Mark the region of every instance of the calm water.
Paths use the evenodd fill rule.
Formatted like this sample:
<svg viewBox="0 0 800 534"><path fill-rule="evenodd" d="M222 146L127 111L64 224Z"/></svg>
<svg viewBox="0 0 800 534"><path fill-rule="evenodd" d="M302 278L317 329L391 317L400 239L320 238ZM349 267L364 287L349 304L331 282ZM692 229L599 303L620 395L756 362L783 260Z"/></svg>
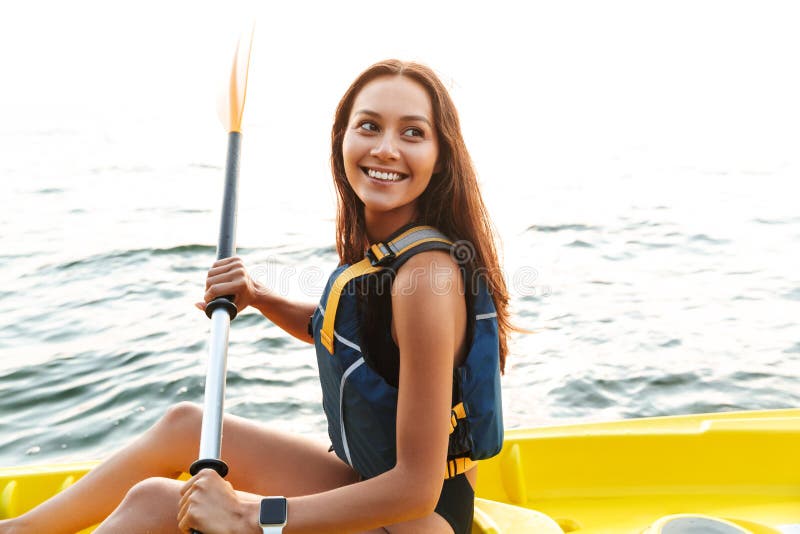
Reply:
<svg viewBox="0 0 800 534"><path fill-rule="evenodd" d="M379 49L380 54L430 58L450 75L469 144L481 175L485 196L504 245L504 265L517 324L535 333L515 336L503 389L508 427L673 414L800 406L800 262L797 251L800 235L797 84L756 57L742 55L737 66L723 60L711 80L735 92L739 69L750 69L765 83L726 97L702 88L671 100L657 90L668 79L673 90L688 76L705 76L700 61L684 70L667 69L660 80L634 82L661 101L630 100L626 80L604 81L582 93L564 81L563 63L590 75L608 55L564 49L560 58L531 55L540 75L536 87L521 82L499 103L495 86L481 81L480 72L498 76L500 67L486 62L477 74L449 57L441 42L426 55L415 49ZM39 83L32 96L18 88L5 89L0 130L0 400L0 466L100 457L148 427L175 401L202 401L208 321L192 304L202 296L205 272L214 257L226 138L213 118L213 94L205 90L203 54L212 47L188 32L180 46L167 40L167 24L150 30L167 45L124 53L108 27L102 33L113 53L126 61L105 63L122 78L107 82L88 65L76 71L93 83L60 74L61 60L91 50L91 36L54 50L31 52L49 68L26 74ZM262 44L251 90L244 144L238 248L257 279L293 297L316 301L336 260L333 246L333 198L327 170L326 138L334 105L352 75L375 58L349 51L346 69L318 84L266 53ZM230 412L324 438L325 432L313 348L295 341L256 314L247 311L232 324L227 405ZM798 50L778 25L758 51ZM716 49L660 51L662 59L712 56ZM297 85L268 83L276 71L302 80ZM210 34L211 19L206 15L193 32ZM735 48L738 34L731 29L719 39ZM481 13L468 11L462 22L468 30ZM303 59L334 51L297 51ZM701 26L687 31L701 43ZM278 102L299 102L298 107L274 105ZM623 72L623 62L605 66Z"/></svg>

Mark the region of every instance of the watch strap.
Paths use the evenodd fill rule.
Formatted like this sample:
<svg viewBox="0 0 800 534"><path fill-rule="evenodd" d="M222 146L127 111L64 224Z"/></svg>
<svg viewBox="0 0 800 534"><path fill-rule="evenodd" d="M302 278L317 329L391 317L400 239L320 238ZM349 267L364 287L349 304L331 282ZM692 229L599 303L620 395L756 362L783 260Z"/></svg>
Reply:
<svg viewBox="0 0 800 534"><path fill-rule="evenodd" d="M262 534L282 534L283 530L283 526L262 526Z"/></svg>

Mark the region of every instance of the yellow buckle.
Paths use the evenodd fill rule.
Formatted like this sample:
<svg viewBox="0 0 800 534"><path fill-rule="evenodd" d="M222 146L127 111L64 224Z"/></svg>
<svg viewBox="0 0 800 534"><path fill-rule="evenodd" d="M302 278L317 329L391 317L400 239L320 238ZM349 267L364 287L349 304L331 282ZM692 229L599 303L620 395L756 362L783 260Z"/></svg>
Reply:
<svg viewBox="0 0 800 534"><path fill-rule="evenodd" d="M452 478L468 471L477 465L477 462L467 457L460 458L457 458L447 461L444 477L446 479Z"/></svg>
<svg viewBox="0 0 800 534"><path fill-rule="evenodd" d="M458 419L462 419L466 418L466 411L463 402L461 402L456 405L452 407L451 411L450 424L451 425L450 434L454 432L458 424Z"/></svg>
<svg viewBox="0 0 800 534"><path fill-rule="evenodd" d="M371 265L375 267L382 265L386 262L390 261L396 257L396 254L391 250L390 246L380 242L372 245L367 252L367 255Z"/></svg>

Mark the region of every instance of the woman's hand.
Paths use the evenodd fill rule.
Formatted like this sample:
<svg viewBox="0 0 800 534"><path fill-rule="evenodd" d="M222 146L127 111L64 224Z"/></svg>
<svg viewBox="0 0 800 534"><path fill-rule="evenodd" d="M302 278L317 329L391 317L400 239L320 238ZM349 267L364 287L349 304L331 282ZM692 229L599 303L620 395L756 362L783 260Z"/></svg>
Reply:
<svg viewBox="0 0 800 534"><path fill-rule="evenodd" d="M250 305L289 334L307 343L313 343L313 336L309 336L307 329L311 315L315 312L318 304L291 301L258 283L250 277L241 258L236 256L216 261L208 272L204 300L195 304L198 309L205 311L208 303L218 297L232 295L239 313Z"/></svg>
<svg viewBox="0 0 800 534"><path fill-rule="evenodd" d="M256 282L250 277L241 258L235 256L216 261L208 272L206 282L206 291L204 297L204 302L199 302L194 305L204 311L208 303L217 297L233 295L235 304L239 312L243 311L246 307L252 304L256 296L258 289Z"/></svg>
<svg viewBox="0 0 800 534"><path fill-rule="evenodd" d="M257 511L257 503L241 500L230 483L224 480L213 469L204 469L185 483L181 491L178 519L178 526L183 533L194 529L204 534L244 534L252 532L256 534L260 532Z"/></svg>

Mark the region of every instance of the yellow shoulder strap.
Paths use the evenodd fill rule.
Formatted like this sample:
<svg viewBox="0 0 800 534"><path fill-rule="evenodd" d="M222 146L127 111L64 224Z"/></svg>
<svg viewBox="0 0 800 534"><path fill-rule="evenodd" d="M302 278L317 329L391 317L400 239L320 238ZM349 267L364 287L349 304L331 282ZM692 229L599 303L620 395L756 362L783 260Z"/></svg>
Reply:
<svg viewBox="0 0 800 534"><path fill-rule="evenodd" d="M332 355L333 353L334 332L335 318L341 294L346 284L351 280L363 275L379 271L382 267L371 265L369 258L364 259L346 269L335 279L327 298L322 328L320 334L321 342Z"/></svg>
<svg viewBox="0 0 800 534"><path fill-rule="evenodd" d="M452 242L432 226L416 226L402 233L386 243L375 243L368 250L365 258L344 270L334 281L326 301L323 323L320 335L322 344L332 355L334 351L334 333L335 319L341 294L347 283L358 277L379 271L414 247L429 242L440 242L452 245Z"/></svg>

